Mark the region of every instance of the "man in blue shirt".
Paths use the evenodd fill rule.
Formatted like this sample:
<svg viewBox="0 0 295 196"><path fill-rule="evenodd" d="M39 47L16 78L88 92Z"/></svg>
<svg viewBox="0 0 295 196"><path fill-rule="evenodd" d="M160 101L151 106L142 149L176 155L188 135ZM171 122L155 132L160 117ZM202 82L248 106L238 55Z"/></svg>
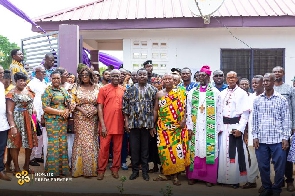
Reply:
<svg viewBox="0 0 295 196"><path fill-rule="evenodd" d="M224 83L224 75L223 71L219 70L217 70L213 72L213 77L214 85L220 92L227 88L228 86L228 85Z"/></svg>
<svg viewBox="0 0 295 196"><path fill-rule="evenodd" d="M47 53L45 56L44 60L44 64L43 65L45 69L46 73L46 74L44 78L45 83L47 84L51 82L50 80L50 76L53 71L55 70L54 63L54 55L51 53ZM31 75L32 78L36 77L36 73L34 71Z"/></svg>

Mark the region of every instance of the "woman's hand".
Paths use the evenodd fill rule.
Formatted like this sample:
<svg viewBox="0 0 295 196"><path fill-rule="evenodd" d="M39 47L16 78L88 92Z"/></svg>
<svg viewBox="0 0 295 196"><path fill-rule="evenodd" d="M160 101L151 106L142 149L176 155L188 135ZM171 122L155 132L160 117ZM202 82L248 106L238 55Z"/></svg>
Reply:
<svg viewBox="0 0 295 196"><path fill-rule="evenodd" d="M67 119L69 115L69 109L64 109L66 110L62 110L60 113L60 117L61 116L65 119Z"/></svg>
<svg viewBox="0 0 295 196"><path fill-rule="evenodd" d="M10 129L12 131L10 133L13 138L16 137L17 133L18 132L16 127L14 127Z"/></svg>

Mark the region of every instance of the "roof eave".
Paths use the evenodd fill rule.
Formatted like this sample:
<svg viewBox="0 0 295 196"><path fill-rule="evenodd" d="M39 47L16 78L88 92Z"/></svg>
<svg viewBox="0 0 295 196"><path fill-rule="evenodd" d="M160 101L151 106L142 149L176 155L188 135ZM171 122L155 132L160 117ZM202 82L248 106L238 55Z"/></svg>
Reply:
<svg viewBox="0 0 295 196"><path fill-rule="evenodd" d="M70 20L64 21L47 21L35 22L40 26L46 31L57 31L60 24L69 24L78 25L81 30L112 30L135 29L153 29L176 28L218 28L226 26L229 27L295 27L295 16L285 15L287 16L247 16L215 17L211 17L210 25L204 24L204 20L199 17L193 17L189 18L185 17L181 18L164 18L142 19L133 19L95 20L82 20L74 21ZM32 32L39 32L41 30L32 25Z"/></svg>

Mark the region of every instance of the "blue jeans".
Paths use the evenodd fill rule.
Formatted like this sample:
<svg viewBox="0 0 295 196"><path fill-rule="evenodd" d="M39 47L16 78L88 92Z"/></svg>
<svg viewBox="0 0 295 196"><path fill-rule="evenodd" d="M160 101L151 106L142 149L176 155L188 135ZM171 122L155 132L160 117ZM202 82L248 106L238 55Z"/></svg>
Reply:
<svg viewBox="0 0 295 196"><path fill-rule="evenodd" d="M285 166L286 162L286 151L282 149L282 143L273 144L269 144L259 143L259 148L255 150L259 169L261 178L262 186L263 184L264 189L273 190L271 191L279 193L282 191L281 186L284 179ZM270 163L271 159L274 166L275 174L274 184L272 184L270 177Z"/></svg>
<svg viewBox="0 0 295 196"><path fill-rule="evenodd" d="M124 163L126 163L126 161L128 154L128 133L126 132L124 132L122 145L121 156L121 161L122 165Z"/></svg>
<svg viewBox="0 0 295 196"><path fill-rule="evenodd" d="M3 161L4 161L4 156L5 148L7 144L7 141L8 131L0 131L0 172L4 170L5 168Z"/></svg>

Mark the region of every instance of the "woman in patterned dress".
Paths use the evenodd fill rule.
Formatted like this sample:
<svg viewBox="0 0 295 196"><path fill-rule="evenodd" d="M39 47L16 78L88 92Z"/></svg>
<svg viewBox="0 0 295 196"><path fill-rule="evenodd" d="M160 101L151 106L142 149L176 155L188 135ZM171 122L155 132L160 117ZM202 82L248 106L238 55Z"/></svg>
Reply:
<svg viewBox="0 0 295 196"><path fill-rule="evenodd" d="M15 169L14 173L21 172L18 161L19 152L21 147L25 148L25 161L23 169L30 173L34 172L30 170L29 165L30 157L33 147L37 147L37 137L34 125L32 124L33 102L34 95L26 86L27 76L21 72L17 72L14 76L14 80L16 83L16 87L11 90L6 96L7 102L7 115L10 126L10 130L8 134L7 147L10 151L14 164Z"/></svg>
<svg viewBox="0 0 295 196"><path fill-rule="evenodd" d="M53 71L51 77L52 85L48 86L42 96L42 102L47 133L48 140L47 155L46 157L45 172L51 174L51 177L57 177L61 175L69 175L68 155L67 150L67 120L69 113L68 104L70 101L68 93L64 88L60 87L61 83L61 74L57 71Z"/></svg>
<svg viewBox="0 0 295 196"><path fill-rule="evenodd" d="M77 85L77 87L72 90L72 104L75 108L74 113L74 124L75 136L73 148L72 159L72 177L78 177L83 175L85 177L97 176L97 169L98 147L98 135L97 122L98 120L97 105L98 85L95 85L93 79L93 73L90 69L86 67L81 70L79 74L79 82Z"/></svg>

